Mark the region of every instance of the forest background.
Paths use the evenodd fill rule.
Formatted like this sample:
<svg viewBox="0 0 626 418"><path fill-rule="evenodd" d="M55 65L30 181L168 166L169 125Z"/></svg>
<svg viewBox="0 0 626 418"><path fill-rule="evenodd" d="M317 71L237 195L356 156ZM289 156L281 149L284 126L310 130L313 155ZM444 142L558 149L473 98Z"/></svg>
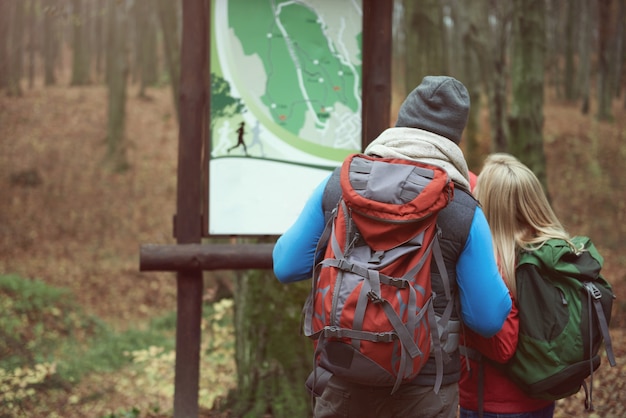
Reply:
<svg viewBox="0 0 626 418"><path fill-rule="evenodd" d="M0 305L0 416L128 417L172 415L176 280L172 273L141 273L138 268L139 246L144 243L174 243L171 218L176 211L176 189L181 2L162 0L0 0ZM472 91L474 107L464 146L471 168L480 172L480 162L489 151L504 150L516 153L544 178L557 213L571 232L591 236L605 258L605 273L617 293L611 331L619 365L612 369L605 363L594 376L595 416L620 417L625 413L624 321L626 284L625 225L626 190L622 167L626 156L624 75L624 1L550 0L500 2L398 1L394 2L394 28L392 121L405 94L427 73L450 73L464 82ZM299 312L307 286L286 290L268 272L206 272L205 277L202 356L199 398L201 416L305 416L309 404L298 377L310 368L309 348L292 321L274 319L285 312ZM582 409L580 394L559 402L556 416L578 416ZM272 306L262 311L239 311L270 294ZM283 356L286 346L296 361L288 364ZM241 358L242 351L252 354L253 365ZM520 132L519 125L537 129ZM255 300L241 295L256 292Z"/></svg>

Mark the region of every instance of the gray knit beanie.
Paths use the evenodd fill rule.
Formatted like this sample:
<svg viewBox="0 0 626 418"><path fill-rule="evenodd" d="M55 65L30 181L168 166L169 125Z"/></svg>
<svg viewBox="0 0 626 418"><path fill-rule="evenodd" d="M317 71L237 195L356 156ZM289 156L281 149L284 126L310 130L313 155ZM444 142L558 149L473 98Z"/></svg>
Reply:
<svg viewBox="0 0 626 418"><path fill-rule="evenodd" d="M468 117L470 102L468 91L462 83L452 77L444 76L426 76L420 85L411 92L400 107L396 127L408 127L426 130L447 138L457 144L460 142Z"/></svg>

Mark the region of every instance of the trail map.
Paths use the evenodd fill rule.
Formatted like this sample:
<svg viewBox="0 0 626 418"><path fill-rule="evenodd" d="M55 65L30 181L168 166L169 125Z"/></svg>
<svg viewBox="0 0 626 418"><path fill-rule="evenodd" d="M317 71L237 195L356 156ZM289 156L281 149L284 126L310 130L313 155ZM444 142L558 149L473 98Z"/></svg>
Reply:
<svg viewBox="0 0 626 418"><path fill-rule="evenodd" d="M214 0L211 25L211 135L209 169L209 235L279 235L292 223L315 186L349 154L361 150L361 67L362 5L360 0Z"/></svg>

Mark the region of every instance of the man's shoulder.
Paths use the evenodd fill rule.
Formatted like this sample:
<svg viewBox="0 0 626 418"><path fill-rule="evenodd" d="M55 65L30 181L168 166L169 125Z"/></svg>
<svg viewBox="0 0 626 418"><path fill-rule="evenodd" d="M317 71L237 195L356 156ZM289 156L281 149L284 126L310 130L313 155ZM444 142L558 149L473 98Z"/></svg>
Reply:
<svg viewBox="0 0 626 418"><path fill-rule="evenodd" d="M438 223L442 230L444 237L456 237L455 239L461 242L465 242L469 233L474 217L476 209L479 205L476 199L467 191L461 188L455 188L454 193L454 197L447 207L440 212L438 219Z"/></svg>
<svg viewBox="0 0 626 418"><path fill-rule="evenodd" d="M475 197L467 190L461 187L457 187L455 183L454 196L452 201L449 206L457 207L457 210L463 208L461 209L469 210L473 213L476 208L479 204Z"/></svg>
<svg viewBox="0 0 626 418"><path fill-rule="evenodd" d="M340 182L340 167L336 167L328 179L323 193L322 202L322 206L325 216L334 210L339 201L341 197L342 193Z"/></svg>

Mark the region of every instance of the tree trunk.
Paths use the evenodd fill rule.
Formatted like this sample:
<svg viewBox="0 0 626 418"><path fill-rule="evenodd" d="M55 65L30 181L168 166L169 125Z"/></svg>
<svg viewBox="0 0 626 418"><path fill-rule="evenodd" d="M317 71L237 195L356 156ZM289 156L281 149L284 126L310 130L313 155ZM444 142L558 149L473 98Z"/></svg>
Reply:
<svg viewBox="0 0 626 418"><path fill-rule="evenodd" d="M405 89L406 95L420 84L425 75L438 75L447 73L443 43L445 36L443 28L442 7L438 0L404 0L405 16L404 21L406 26L405 35L406 54Z"/></svg>
<svg viewBox="0 0 626 418"><path fill-rule="evenodd" d="M482 82L487 101L491 134L491 145L489 151L498 151L503 152L508 150L508 127L506 118L507 108L507 82L508 78L506 62L508 47L508 29L511 19L511 6L509 2L497 2L491 5L485 0L468 2L466 3L469 8L469 17L470 27L468 31L473 51L478 56L479 73L482 78ZM490 25L490 13L495 15L495 22Z"/></svg>
<svg viewBox="0 0 626 418"><path fill-rule="evenodd" d="M236 392L231 395L234 416L254 418L261 417L268 413L275 418L307 417L311 415L310 398L304 384L306 378L312 369L313 359L312 342L300 333L301 308L310 290L310 282L283 285L269 272L254 270L239 275L236 281L235 299L237 344L236 349L237 376L238 384Z"/></svg>
<svg viewBox="0 0 626 418"><path fill-rule="evenodd" d="M27 28L28 32L28 44L27 48L28 52L28 85L31 90L34 86L35 70L35 53L38 48L37 31L37 18L38 0L30 0L29 4Z"/></svg>
<svg viewBox="0 0 626 418"><path fill-rule="evenodd" d="M146 91L148 86L154 85L157 80L157 34L153 19L154 8L150 0L136 0L134 8L134 13L136 25L135 48L135 77L138 81L140 85L139 92L139 97L147 97Z"/></svg>
<svg viewBox="0 0 626 418"><path fill-rule="evenodd" d="M92 50L94 55L95 73L96 79L101 80L105 77L105 67L103 64L105 61L106 41L106 26L104 23L104 16L106 16L106 0L96 0L94 6L95 10L93 19L94 33Z"/></svg>
<svg viewBox="0 0 626 418"><path fill-rule="evenodd" d="M624 52L624 21L626 10L626 0L618 0L614 14L618 16L617 20L613 45L613 54L611 54L612 84L615 98L619 98L621 91L622 72Z"/></svg>
<svg viewBox="0 0 626 418"><path fill-rule="evenodd" d="M392 99L392 122L395 122L396 107L399 106L398 99L404 98L405 93L405 87L407 83L405 79L407 66L406 61L407 59L406 32L409 26L404 23L407 18L404 8L403 2L399 1L394 1L392 25L392 80L392 86L393 90ZM397 92L402 92L402 94L394 94Z"/></svg>
<svg viewBox="0 0 626 418"><path fill-rule="evenodd" d="M565 2L558 0L545 0L546 10L546 29L545 33L546 51L546 84L555 91L556 97L561 101L564 97L564 67L563 63L564 59L564 39L565 33L564 29L565 25L563 22L567 19Z"/></svg>
<svg viewBox="0 0 626 418"><path fill-rule="evenodd" d="M464 142L465 154L469 169L477 173L482 162L482 156L478 139L480 132L481 94L481 80L480 76L481 72L479 61L479 55L475 52L484 49L475 45L478 40L476 36L472 33L475 28L472 24L471 9L475 3L461 1L456 4L458 9L455 15L454 24L454 28L457 33L455 41L459 46L460 56L455 60L459 62L460 68L457 70L463 75L461 79L467 87L470 97L471 103L467 126L465 130L465 138Z"/></svg>
<svg viewBox="0 0 626 418"><path fill-rule="evenodd" d="M71 19L73 30L73 59L71 85L76 86L81 85L85 85L89 83L89 63L87 45L87 38L86 36L88 27L84 10L82 0L72 0L72 12Z"/></svg>
<svg viewBox="0 0 626 418"><path fill-rule="evenodd" d="M577 17L579 16L579 6L580 0L571 0L566 4L567 12L567 18L565 19L564 42L564 59L565 63L564 72L564 78L563 82L564 86L565 99L569 101L573 101L577 99L577 92L574 84L576 68L575 67L575 54L578 37Z"/></svg>
<svg viewBox="0 0 626 418"><path fill-rule="evenodd" d="M115 0L109 0L108 7L108 57L109 61L108 66L109 70L108 85L109 96L108 103L108 122L106 162L114 171L119 172L126 170L129 166L126 157L124 140L125 122L125 114L128 67L126 41L126 27L124 3L119 3Z"/></svg>
<svg viewBox="0 0 626 418"><path fill-rule="evenodd" d="M8 0L0 0L0 89L8 88L9 72L9 46L11 22L11 5Z"/></svg>
<svg viewBox="0 0 626 418"><path fill-rule="evenodd" d="M25 4L23 1L14 2L13 15L13 20L11 26L10 47L8 61L9 65L8 78L8 94L14 96L22 96L21 82L23 67L24 36Z"/></svg>
<svg viewBox="0 0 626 418"><path fill-rule="evenodd" d="M55 69L59 53L59 36L58 18L60 11L58 6L55 0L48 0L43 8L43 51L44 85L48 86L56 83Z"/></svg>
<svg viewBox="0 0 626 418"><path fill-rule="evenodd" d="M546 171L542 132L543 122L543 97L545 42L545 4L543 0L514 0L511 66L512 100L509 121L511 137L511 151L535 173L547 190Z"/></svg>
<svg viewBox="0 0 626 418"><path fill-rule="evenodd" d="M611 0L599 0L598 3L598 38L599 42L598 53L598 84L597 82L598 105L597 118L600 120L609 121L613 120L611 105L613 97L613 91L611 90L610 63L611 45L614 35L614 25L611 13Z"/></svg>
<svg viewBox="0 0 626 418"><path fill-rule="evenodd" d="M455 0L450 0L443 3L442 14L443 20L449 23L442 25L443 37L443 49L445 58L444 67L447 73L463 81L467 75L465 68L467 63L464 56L468 52L464 50L464 43L463 38L467 24L461 17L465 9L465 4L459 2Z"/></svg>
<svg viewBox="0 0 626 418"><path fill-rule="evenodd" d="M577 82L578 90L578 95L581 99L581 113L586 115L589 111L590 103L590 73L591 51L592 27L591 23L593 19L591 13L595 8L591 7L591 0L581 0L580 5L580 20L579 25L580 39L578 57L579 55L579 65Z"/></svg>
<svg viewBox="0 0 626 418"><path fill-rule="evenodd" d="M159 18L163 35L163 41L164 53L171 85L173 97L177 114L177 120L180 120L178 99L180 86L180 66L179 62L180 56L180 42L178 34L179 21L178 18L178 2L174 2L169 0L158 0L157 5Z"/></svg>

